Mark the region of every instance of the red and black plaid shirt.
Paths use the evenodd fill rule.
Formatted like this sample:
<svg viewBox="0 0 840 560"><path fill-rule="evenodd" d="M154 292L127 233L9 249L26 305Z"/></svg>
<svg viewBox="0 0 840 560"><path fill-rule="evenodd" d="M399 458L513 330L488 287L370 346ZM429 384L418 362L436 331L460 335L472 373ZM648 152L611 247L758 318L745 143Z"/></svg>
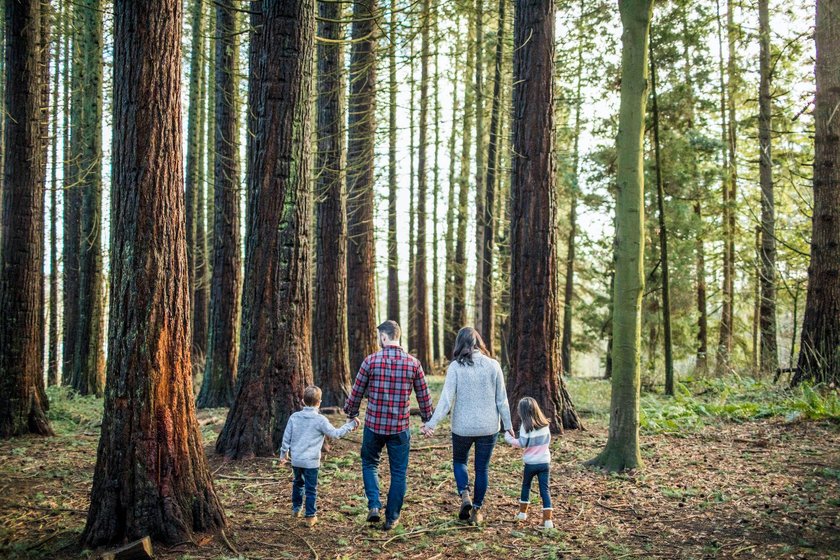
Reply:
<svg viewBox="0 0 840 560"><path fill-rule="evenodd" d="M432 409L430 395L425 379L424 372L419 361L398 346L388 346L367 357L362 364L344 408L345 413L351 418L358 416L362 398L367 394L368 402L365 418L365 426L376 433L386 435L399 433L409 428L410 405L412 386L417 398L423 422L427 422L432 416Z"/></svg>

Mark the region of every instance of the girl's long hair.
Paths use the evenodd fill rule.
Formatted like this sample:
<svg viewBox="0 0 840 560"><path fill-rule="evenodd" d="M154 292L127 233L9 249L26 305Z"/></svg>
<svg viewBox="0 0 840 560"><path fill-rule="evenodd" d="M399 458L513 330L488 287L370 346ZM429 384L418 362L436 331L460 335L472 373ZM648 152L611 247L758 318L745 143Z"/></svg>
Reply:
<svg viewBox="0 0 840 560"><path fill-rule="evenodd" d="M523 397L518 404L518 411L523 430L527 433L548 426L549 422L541 410L536 400L531 397Z"/></svg>
<svg viewBox="0 0 840 560"><path fill-rule="evenodd" d="M482 338L477 330L472 327L462 327L458 333L456 339L452 355L452 360L457 362L461 365L474 365L472 354L476 349L484 355L489 355Z"/></svg>

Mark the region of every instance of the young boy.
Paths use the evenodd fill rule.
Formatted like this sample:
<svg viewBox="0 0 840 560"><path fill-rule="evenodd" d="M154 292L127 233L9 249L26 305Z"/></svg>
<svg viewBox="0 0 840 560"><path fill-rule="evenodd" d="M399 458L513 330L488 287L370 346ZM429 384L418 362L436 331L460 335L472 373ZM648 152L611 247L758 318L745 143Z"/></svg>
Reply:
<svg viewBox="0 0 840 560"><path fill-rule="evenodd" d="M316 509L317 484L321 455L321 450L325 435L334 438L341 438L358 426L358 421L354 419L337 429L333 427L329 420L319 413L322 391L316 386L310 386L305 389L303 398L305 406L302 410L292 414L287 422L280 450L280 463L285 465L290 454L294 475L292 494L292 517L299 517L305 492L305 520L307 525L311 527L317 522Z"/></svg>

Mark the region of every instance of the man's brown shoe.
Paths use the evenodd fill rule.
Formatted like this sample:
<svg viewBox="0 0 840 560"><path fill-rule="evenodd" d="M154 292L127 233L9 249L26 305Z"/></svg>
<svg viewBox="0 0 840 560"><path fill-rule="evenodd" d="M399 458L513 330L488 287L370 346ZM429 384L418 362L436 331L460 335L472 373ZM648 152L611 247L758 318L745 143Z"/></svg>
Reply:
<svg viewBox="0 0 840 560"><path fill-rule="evenodd" d="M481 525L484 521L484 516L482 511L480 507L473 507L469 521L470 525Z"/></svg>

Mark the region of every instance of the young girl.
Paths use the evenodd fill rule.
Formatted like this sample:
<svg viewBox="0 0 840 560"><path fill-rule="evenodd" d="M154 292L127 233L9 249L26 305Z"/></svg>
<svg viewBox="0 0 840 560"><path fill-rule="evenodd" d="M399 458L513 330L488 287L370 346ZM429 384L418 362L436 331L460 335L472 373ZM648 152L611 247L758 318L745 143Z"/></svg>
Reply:
<svg viewBox="0 0 840 560"><path fill-rule="evenodd" d="M520 521L526 520L529 503L529 497L533 476L538 477L541 500L543 509L542 526L546 528L553 528L551 499L549 494L550 456L549 444L551 438L547 420L535 399L526 396L518 402L518 411L521 422L519 439L513 438L509 432L505 432L505 440L514 447L523 449L524 472L520 500L520 509L515 518Z"/></svg>

